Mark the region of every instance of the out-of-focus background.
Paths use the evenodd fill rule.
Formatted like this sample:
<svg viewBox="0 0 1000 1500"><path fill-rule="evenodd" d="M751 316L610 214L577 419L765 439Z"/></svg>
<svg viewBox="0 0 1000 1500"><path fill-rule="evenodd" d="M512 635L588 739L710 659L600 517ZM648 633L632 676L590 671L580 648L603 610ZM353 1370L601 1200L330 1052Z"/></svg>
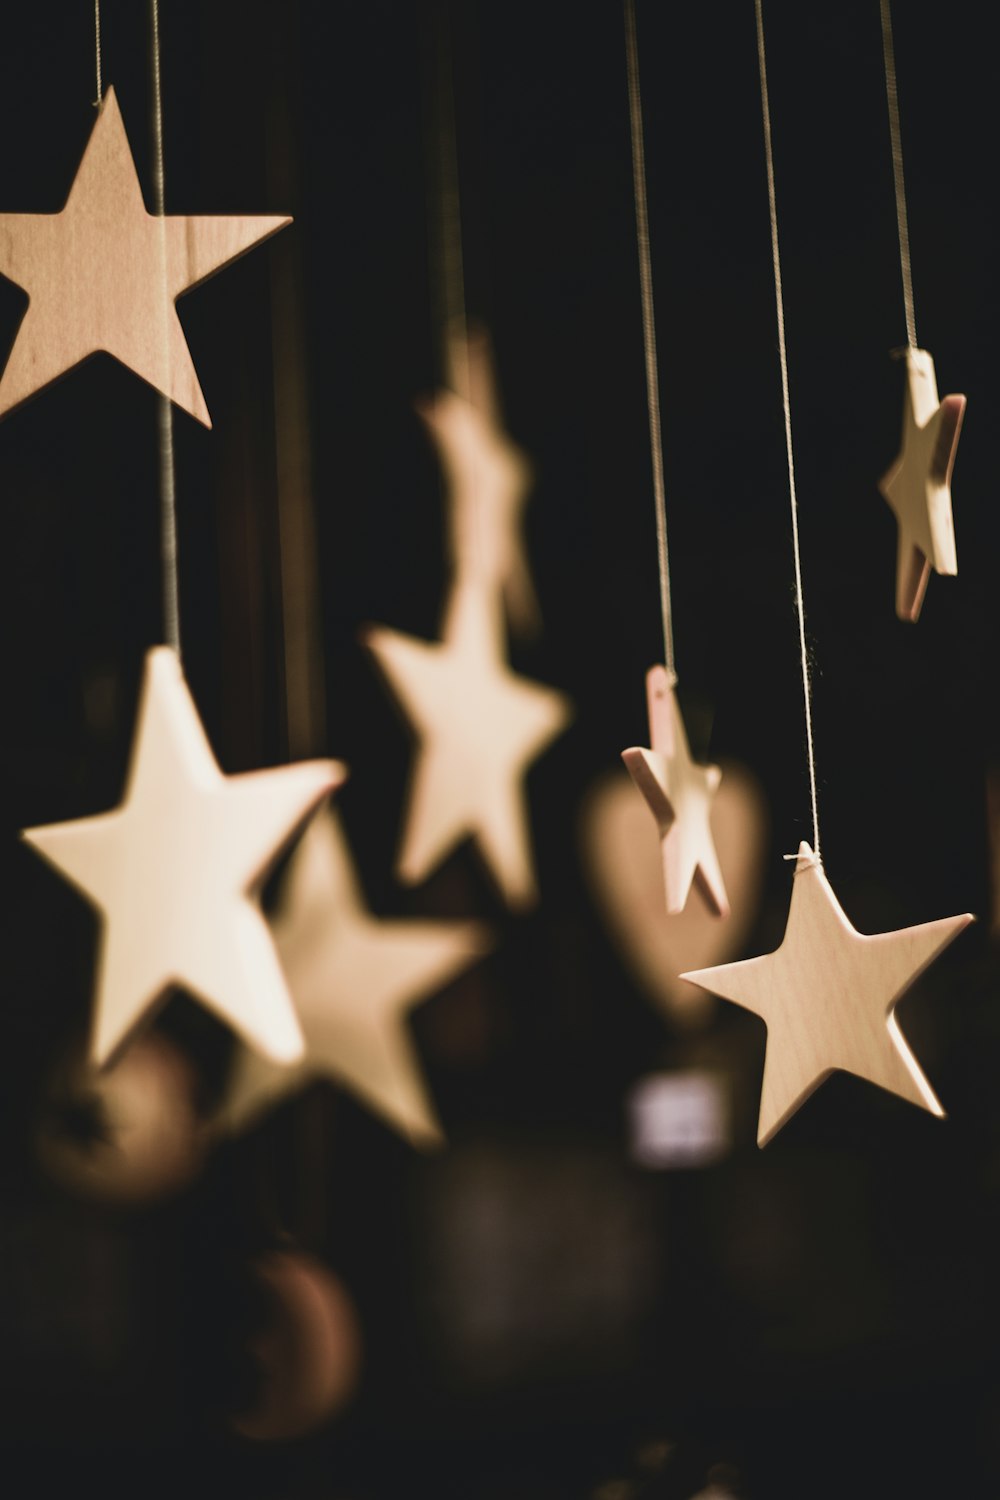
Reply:
<svg viewBox="0 0 1000 1500"><path fill-rule="evenodd" d="M935 355L940 389L970 395L954 482L960 578L932 580L918 627L894 618L895 525L875 486L898 448L905 339L877 3L765 7L826 872L856 927L875 932L969 909L981 919L921 980L899 1017L950 1117L944 1124L850 1077L830 1079L762 1154L754 1144L764 1026L732 1005L670 1011L639 980L606 898L600 817L621 789L620 749L645 738L644 674L660 645L621 7L478 2L470 5L166 0L160 5L167 211L294 213L296 224L179 303L215 430L175 414L184 667L221 767L231 773L288 758L286 606L278 547L280 502L313 508L319 616L306 665L327 712L295 754L329 752L352 766L339 806L371 908L379 915L483 917L497 932L496 952L413 1012L412 1030L450 1145L418 1154L344 1092L321 1083L234 1142L206 1138L230 1065L230 1036L182 995L171 1000L115 1085L81 1088L72 1063L87 1022L96 925L89 908L16 841L19 827L107 809L120 797L143 653L160 635L155 395L109 357L97 357L0 423L3 881L0 925L0 1487L46 1495L99 1483L105 1494L497 1500L687 1500L691 1496L955 1496L1000 1488L997 1262L1000 1189L1000 981L994 945L990 782L998 765L995 450L998 261L991 12L966 0L941 13L896 5L896 41L919 341ZM680 694L695 753L724 762L749 807L767 806L740 888L747 954L780 942L791 882L782 856L810 835L755 40L751 0L681 7L638 3ZM512 648L517 669L571 693L577 718L528 776L542 900L531 916L508 915L468 846L412 891L391 876L411 745L357 640L368 621L432 637L446 584L441 477L413 403L441 382L437 161L444 35L451 55L468 316L491 329L507 427L537 468L526 528L545 632ZM82 4L7 6L0 113L0 209L52 213L62 206L94 118L93 11ZM102 0L103 79L114 86L151 204L147 8ZM12 341L26 299L1 282L0 347ZM310 1352L311 1296L323 1303L327 1344ZM124 1117L133 1134L116 1157L112 1121Z"/></svg>

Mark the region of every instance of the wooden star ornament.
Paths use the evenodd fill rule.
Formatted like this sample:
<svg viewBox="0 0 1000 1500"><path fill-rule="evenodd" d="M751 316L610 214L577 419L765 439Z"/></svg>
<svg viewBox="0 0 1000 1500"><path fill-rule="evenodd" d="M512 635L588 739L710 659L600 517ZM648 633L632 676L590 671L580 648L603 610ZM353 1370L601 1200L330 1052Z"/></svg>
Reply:
<svg viewBox="0 0 1000 1500"><path fill-rule="evenodd" d="M816 1088L836 1069L848 1071L942 1117L944 1112L902 1034L894 1013L897 1002L920 974L974 918L964 914L884 934L862 935L851 926L808 843L801 843L797 854L788 923L782 944L774 953L727 965L685 973L680 976L756 1013L765 1021L768 1031L757 1144L766 1145Z"/></svg>
<svg viewBox="0 0 1000 1500"><path fill-rule="evenodd" d="M447 511L452 562L458 577L477 579L485 586L501 588L512 629L523 636L537 632L540 624L540 610L525 551L522 532L523 512L533 478L529 460L503 430L489 338L483 331L454 334L448 341L449 363L454 389L439 392L433 401L417 406L438 450L448 489Z"/></svg>
<svg viewBox="0 0 1000 1500"><path fill-rule="evenodd" d="M240 1053L230 1082L224 1117L230 1129L242 1129L282 1098L323 1076L345 1085L417 1146L437 1145L442 1135L407 1027L407 1012L436 992L489 950L492 945L486 929L477 923L376 919L366 909L339 819L329 807L314 818L293 855L279 911L273 922L274 938L305 1037L305 1057L297 1064L282 1068L245 1049Z"/></svg>
<svg viewBox="0 0 1000 1500"><path fill-rule="evenodd" d="M290 222L288 216L154 216L147 212L114 90L108 88L64 208L57 214L0 214L0 272L28 292L30 300L0 383L0 416L95 353L106 351L206 426L212 424L174 304L175 299Z"/></svg>
<svg viewBox="0 0 1000 1500"><path fill-rule="evenodd" d="M92 1060L103 1065L174 985L183 987L254 1047L277 1061L291 1062L303 1053L302 1036L269 930L254 897L260 881L302 821L345 778L344 768L334 761L316 761L228 777L217 766L173 650L158 646L147 655L124 798L117 810L97 816L25 830L22 836L103 913L92 1034Z"/></svg>
<svg viewBox="0 0 1000 1500"><path fill-rule="evenodd" d="M472 836L510 906L525 907L537 899L523 778L530 764L567 724L572 713L566 696L515 674L503 658L499 597L475 583L461 582L451 592L440 642L424 642L383 627L370 628L363 640L421 740L396 874L407 883L421 882L465 837Z"/></svg>
<svg viewBox="0 0 1000 1500"><path fill-rule="evenodd" d="M896 461L880 482L879 489L896 516L898 532L896 608L899 618L913 622L918 620L931 569L952 577L958 572L952 508L951 476L966 405L965 395L949 395L939 402L933 357L925 349L906 349L906 383L901 449Z"/></svg>
<svg viewBox="0 0 1000 1500"><path fill-rule="evenodd" d="M692 760L683 721L670 675L664 667L658 664L649 670L646 680L651 749L635 747L622 751L622 758L636 786L654 815L659 830L667 911L671 916L684 910L692 884L696 883L710 908L718 916L727 918L730 909L710 825L711 803L721 781L721 771L714 765L701 766Z"/></svg>

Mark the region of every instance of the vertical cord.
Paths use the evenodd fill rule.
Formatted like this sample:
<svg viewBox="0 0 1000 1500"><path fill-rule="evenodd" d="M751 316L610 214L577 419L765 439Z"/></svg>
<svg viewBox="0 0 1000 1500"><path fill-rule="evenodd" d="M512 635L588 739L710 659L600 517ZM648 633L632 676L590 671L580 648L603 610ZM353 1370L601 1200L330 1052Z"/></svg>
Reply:
<svg viewBox="0 0 1000 1500"><path fill-rule="evenodd" d="M911 349L917 348L906 198L905 189L892 24L889 0L880 0L883 52L893 168L902 284L908 344Z"/></svg>
<svg viewBox="0 0 1000 1500"><path fill-rule="evenodd" d="M161 544L164 634L166 642L180 655L175 476L172 405L170 398L162 393L159 397L158 421L161 522ZM149 0L152 41L154 171L154 195L155 213L161 222L161 251L163 342L164 356L169 370L169 332L167 318L168 296L167 273L167 251L165 227L162 110L158 0Z"/></svg>
<svg viewBox="0 0 1000 1500"><path fill-rule="evenodd" d="M438 290L441 333L444 343L444 377L465 400L471 398L471 379L468 356L468 339L455 109L454 65L447 0L438 0L434 95L436 101L435 150L438 241L434 258L438 269L439 285Z"/></svg>
<svg viewBox="0 0 1000 1500"><path fill-rule="evenodd" d="M672 683L676 682L670 582L657 358L643 138L643 129L634 0L624 0L627 68L630 111L634 193L643 323L649 432L653 477L660 597L664 645L664 663Z"/></svg>
<svg viewBox="0 0 1000 1500"><path fill-rule="evenodd" d="M101 29L100 0L94 0L95 63L96 79L96 94L95 107L100 109L103 101L102 72Z"/></svg>
<svg viewBox="0 0 1000 1500"><path fill-rule="evenodd" d="M806 638L798 521L798 508L795 480L784 317L770 115L763 23L762 0L755 0L759 72L766 160L775 295L791 516L795 581L795 601L797 610L813 830L813 853L820 859L820 841L817 802L817 789L812 720L811 686Z"/></svg>

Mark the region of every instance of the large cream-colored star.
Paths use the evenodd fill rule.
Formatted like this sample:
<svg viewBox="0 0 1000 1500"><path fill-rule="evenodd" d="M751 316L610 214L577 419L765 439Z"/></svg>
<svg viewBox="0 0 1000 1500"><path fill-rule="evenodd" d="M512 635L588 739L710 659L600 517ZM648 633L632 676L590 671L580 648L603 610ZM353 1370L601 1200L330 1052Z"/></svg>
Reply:
<svg viewBox="0 0 1000 1500"><path fill-rule="evenodd" d="M787 927L781 946L774 953L727 965L685 973L680 976L754 1012L765 1020L768 1032L757 1143L765 1145L812 1092L834 1070L841 1069L880 1086L940 1116L944 1112L900 1031L894 1012L896 1003L925 968L974 918L967 913L885 934L860 935L848 921L809 845L802 842L798 852Z"/></svg>
<svg viewBox="0 0 1000 1500"><path fill-rule="evenodd" d="M96 352L105 350L208 427L210 418L174 304L176 298L291 221L287 216L154 216L147 213L114 90L108 89L63 210L55 214L0 214L0 272L29 292L30 301L0 383L1 415Z"/></svg>
<svg viewBox="0 0 1000 1500"><path fill-rule="evenodd" d="M943 575L953 576L958 572L952 509L951 476L966 404L964 395L948 395L939 403L933 357L926 351L909 347L905 354L907 376L901 447L898 458L878 486L897 518L898 538L896 611L901 619L918 620L931 568Z"/></svg>
<svg viewBox="0 0 1000 1500"><path fill-rule="evenodd" d="M498 596L474 583L458 583L450 597L440 642L423 642L380 626L367 631L366 643L421 740L396 873L406 882L420 882L464 837L472 835L508 903L517 908L532 903L536 893L523 779L529 765L569 721L571 706L563 694L515 675L502 657Z"/></svg>
<svg viewBox="0 0 1000 1500"><path fill-rule="evenodd" d="M410 1008L439 990L492 946L485 928L476 923L375 919L365 907L342 829L333 809L323 809L311 823L294 854L273 933L305 1037L305 1057L292 1067L278 1067L244 1048L236 1061L223 1114L230 1129L241 1129L284 1096L323 1076L345 1084L416 1145L433 1145L442 1137L405 1021Z"/></svg>
<svg viewBox="0 0 1000 1500"><path fill-rule="evenodd" d="M710 908L721 917L729 916L729 905L710 825L711 803L722 776L717 765L700 766L691 759L686 732L670 677L664 666L656 665L647 672L647 693L651 748L635 747L622 751L622 759L656 819L660 834L667 913L674 915L684 910L692 883L696 880Z"/></svg>
<svg viewBox="0 0 1000 1500"><path fill-rule="evenodd" d="M104 1064L172 986L184 987L253 1046L286 1063L302 1055L302 1036L269 930L251 893L307 814L344 779L344 769L334 761L316 761L228 777L216 765L174 651L161 646L148 653L123 804L108 814L26 830L22 835L103 913L92 1036L93 1061Z"/></svg>

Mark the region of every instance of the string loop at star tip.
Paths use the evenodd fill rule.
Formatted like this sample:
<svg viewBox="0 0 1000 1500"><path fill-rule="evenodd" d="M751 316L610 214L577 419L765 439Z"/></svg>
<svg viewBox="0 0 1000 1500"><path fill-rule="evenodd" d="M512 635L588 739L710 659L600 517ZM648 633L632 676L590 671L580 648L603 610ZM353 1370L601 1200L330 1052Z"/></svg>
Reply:
<svg viewBox="0 0 1000 1500"><path fill-rule="evenodd" d="M802 869L813 867L822 867L822 859L818 851L813 850L808 844L803 843L798 851L794 853L786 853L782 855L783 862L796 862L796 874Z"/></svg>

